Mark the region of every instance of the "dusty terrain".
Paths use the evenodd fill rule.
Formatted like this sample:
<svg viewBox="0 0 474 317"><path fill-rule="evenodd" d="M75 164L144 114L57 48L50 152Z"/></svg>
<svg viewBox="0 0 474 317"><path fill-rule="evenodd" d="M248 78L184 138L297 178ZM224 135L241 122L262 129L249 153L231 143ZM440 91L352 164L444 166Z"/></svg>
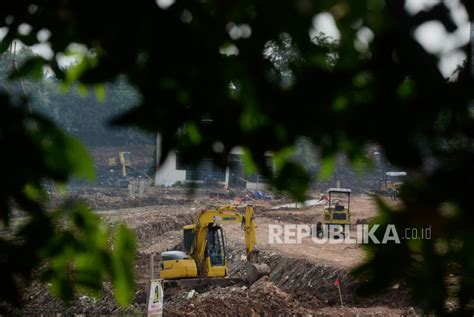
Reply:
<svg viewBox="0 0 474 317"><path fill-rule="evenodd" d="M314 224L321 219L323 207L317 206L299 210L271 210L272 206L282 201L252 201L256 208L258 248L261 252L260 259L270 266L271 274L251 286L239 285L216 287L202 287L193 291L194 297L187 299L190 289L179 289L165 290L165 316L211 316L310 315L407 315L415 312L403 286L396 284L390 292L369 298L358 297L355 291L358 283L349 276L349 271L364 260L364 252L360 246L341 244L316 244L309 238L303 239L302 244L269 244L268 234L269 224ZM67 306L51 297L45 286L35 282L24 293L25 304L21 310L12 310L13 314L25 315L56 314L83 314L94 315L125 314L140 315L146 313L146 296L150 273L149 256L156 253L155 273L159 270L159 253L180 246L182 239L181 226L192 223L194 214L207 205L226 204L228 200L210 200L207 190L199 190L191 197L182 189L147 188L144 198L130 197L126 190L119 189L95 190L76 192L74 198L85 200L108 223L124 222L135 231L138 244L137 260L135 265L138 285L132 306L125 308L117 307L114 303L110 286L106 284L106 291L97 299L82 295ZM244 249L243 234L239 225L228 224L224 226L230 267L230 277L242 277L244 270ZM368 196L355 196L352 201L351 209L352 215L351 224L365 222L376 215L376 208ZM337 288L333 285L337 277L340 282L345 307L341 307Z"/></svg>

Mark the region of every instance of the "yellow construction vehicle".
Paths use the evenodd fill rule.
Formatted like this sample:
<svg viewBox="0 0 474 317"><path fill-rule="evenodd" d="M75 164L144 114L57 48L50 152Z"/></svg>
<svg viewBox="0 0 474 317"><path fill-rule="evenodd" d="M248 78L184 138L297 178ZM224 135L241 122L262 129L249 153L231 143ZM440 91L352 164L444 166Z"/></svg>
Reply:
<svg viewBox="0 0 474 317"><path fill-rule="evenodd" d="M260 276L270 273L267 265L257 263L257 251L255 247L256 239L256 226L253 206L249 205L246 207L244 213L240 213L236 206L229 205L224 207L207 209L202 211L198 214L194 224L183 227L184 239L184 248L186 252L178 251L168 251L161 253L160 264L161 269L160 274L160 278L165 279L176 279L202 277L208 278L215 277L225 277L228 273L228 268L226 254L226 249L223 231L220 224L225 223L240 223L244 233L248 265L252 268L247 267L247 273L252 272L252 275L259 275L248 278L256 281Z"/></svg>
<svg viewBox="0 0 474 317"><path fill-rule="evenodd" d="M131 156L130 152L119 152L119 158L122 169L122 177L127 177L127 167L131 167Z"/></svg>
<svg viewBox="0 0 474 317"><path fill-rule="evenodd" d="M322 236L324 229L329 230L331 226L340 226L342 230L343 234L345 234L346 225L350 225L350 207L351 189L339 188L331 188L327 190L328 198L328 205L324 208L324 212L323 216L324 222L317 222L316 232L317 236Z"/></svg>

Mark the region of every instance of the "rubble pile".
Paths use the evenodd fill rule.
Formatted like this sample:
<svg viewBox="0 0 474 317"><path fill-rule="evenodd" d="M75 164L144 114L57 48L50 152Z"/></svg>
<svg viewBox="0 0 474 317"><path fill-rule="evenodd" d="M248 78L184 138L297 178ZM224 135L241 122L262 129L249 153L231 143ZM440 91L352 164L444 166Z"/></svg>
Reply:
<svg viewBox="0 0 474 317"><path fill-rule="evenodd" d="M111 285L105 285L104 289L100 297L96 297L85 295L78 295L71 303L64 303L51 295L46 286L35 281L23 295L23 305L20 312L13 307L6 313L14 315L35 316L43 315L48 316L62 314L67 316L74 312L74 314L93 315L140 315L146 308L146 296L145 291L139 290L135 293L135 297L132 304L127 307L121 307L115 303Z"/></svg>
<svg viewBox="0 0 474 317"><path fill-rule="evenodd" d="M194 203L182 189L165 189L170 193L164 195L161 188L152 187L147 185L144 189L143 196L139 197L131 196L128 188L107 187L91 189L88 188L72 189L65 195L62 193L52 189L49 196L48 208L53 209L58 207L63 203L65 199L69 200L80 201L84 203L90 208L95 211L113 210L147 206L184 205ZM174 192L178 192L177 196Z"/></svg>
<svg viewBox="0 0 474 317"><path fill-rule="evenodd" d="M268 277L263 277L249 288L245 286L239 287L216 288L207 292L201 294L194 292L192 297L188 296L192 291L179 295L177 300L170 303L165 303L164 312L165 316L220 316L224 313L230 316L264 316L287 315L309 315L311 311L300 306L298 302L282 290L269 281Z"/></svg>

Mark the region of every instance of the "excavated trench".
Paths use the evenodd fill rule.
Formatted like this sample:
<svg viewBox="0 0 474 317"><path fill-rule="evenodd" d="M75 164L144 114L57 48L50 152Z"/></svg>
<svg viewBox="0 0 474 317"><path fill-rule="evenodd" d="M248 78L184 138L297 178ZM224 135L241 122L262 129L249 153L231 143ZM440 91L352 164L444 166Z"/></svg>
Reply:
<svg viewBox="0 0 474 317"><path fill-rule="evenodd" d="M383 294L368 298L358 296L356 292L359 282L353 279L346 270L326 265L321 265L305 259L296 259L277 254L261 251L260 260L270 266L271 270L269 277L264 277L253 285L237 285L226 287L202 287L198 289L184 289L180 292L173 291L165 301L165 312L167 316L203 314L211 316L225 314L232 316L265 315L305 315L312 314L316 311L325 311L329 309L340 309L340 300L338 290L334 283L339 278L341 293L345 307L342 314L367 313L372 315L372 307L380 308L374 314L397 313L402 314L407 312L412 304L406 291L401 285ZM244 277L245 271L244 253L231 242L228 255L230 278ZM218 310L215 305L222 305Z"/></svg>
<svg viewBox="0 0 474 317"><path fill-rule="evenodd" d="M345 269L317 263L301 258L294 258L279 254L264 251L260 253L259 260L269 265L271 272L268 278L263 278L252 286L241 283L214 283L193 288L171 289L165 290L165 301L164 312L166 316L175 316L184 314L197 316L204 315L238 315L242 316L255 315L304 315L311 314L318 309L331 309L340 307L340 301L338 291L334 283L338 278L345 306L355 309L375 307L384 307L390 309L403 309L398 313L404 313L412 304L405 289L400 286L378 296L367 298L358 296L356 292L359 282L353 279ZM164 222L147 224L136 228L140 244L146 245L150 242L174 232L181 238L181 226L192 222L192 215L184 215L179 217L171 217ZM229 279L245 278L245 256L241 241L228 237L227 242L229 269ZM142 272L137 272L141 277L140 289L144 290L149 277L149 253L139 253L137 268L141 268ZM137 298L141 306L145 306L146 298L146 291L142 292ZM181 245L177 244L172 247L179 249ZM158 262L156 266L155 272L158 272ZM350 310L346 313L360 312Z"/></svg>
<svg viewBox="0 0 474 317"><path fill-rule="evenodd" d="M185 289L173 290L165 290L164 315L169 316L218 316L222 315L233 316L282 316L289 315L293 316L324 313L329 314L340 313L340 304L338 291L334 284L336 278L340 280L341 293L343 297L345 306L341 314L372 313L361 309L375 307L383 307L376 312L405 314L411 305L406 291L400 286L376 297L363 298L356 295L357 281L353 280L344 269L320 264L301 258L297 259L280 254L263 251L260 255L260 260L270 266L271 272L269 276L261 279L252 285L226 283L216 286L201 287L194 290ZM150 276L150 253L158 253L166 250L165 246L175 247L181 234L182 226L193 222L193 213L187 213L171 216L163 214L134 226L139 248L135 265L137 277L137 289L131 306L127 308L118 307L114 301L110 285L105 285L105 291L99 299L84 296L80 296L67 306L51 297L43 284L35 283L24 293L25 304L21 310L12 310L11 314L81 314L86 313L91 315L106 314L143 314L146 310L147 289ZM229 239L228 244L229 278L242 278L245 274L245 258L241 243L237 246L236 241ZM158 257L155 263L155 275L158 275Z"/></svg>
<svg viewBox="0 0 474 317"><path fill-rule="evenodd" d="M339 280L341 292L346 305L362 307L368 307L376 305L392 307L397 307L410 305L408 294L402 289L398 288L372 298L366 298L355 295L360 283L351 277L346 270L326 265L319 265L303 259L297 259L289 258L279 255L272 255L265 258L265 262L271 267L270 281L283 290L299 299L302 304L329 306L340 305L340 301L338 291L335 285L336 280Z"/></svg>
<svg viewBox="0 0 474 317"><path fill-rule="evenodd" d="M187 225L193 222L193 214L184 214L177 217L163 215L158 219L151 222L144 223L134 228L135 233L138 244L141 249L145 249L152 244L161 238L162 236L171 231L181 231L183 226Z"/></svg>

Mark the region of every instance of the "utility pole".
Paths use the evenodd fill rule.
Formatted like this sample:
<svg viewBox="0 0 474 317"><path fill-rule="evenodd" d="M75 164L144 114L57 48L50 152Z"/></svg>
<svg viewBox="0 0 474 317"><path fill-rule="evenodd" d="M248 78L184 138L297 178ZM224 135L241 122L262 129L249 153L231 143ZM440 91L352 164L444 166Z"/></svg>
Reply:
<svg viewBox="0 0 474 317"><path fill-rule="evenodd" d="M468 57L470 58L471 66L471 76L474 77L474 22L470 22L470 49L471 47L470 54L472 56Z"/></svg>
<svg viewBox="0 0 474 317"><path fill-rule="evenodd" d="M17 71L19 70L18 65L16 59L17 45L17 41L13 40L10 47L11 51L11 67L13 73L13 71ZM26 101L26 103L29 113L32 114L33 112L31 104L27 95L26 89L23 81L21 77L19 80L21 90ZM37 125L35 121L32 122L32 127L37 130ZM12 84L11 82L10 84L10 94L12 94L13 93Z"/></svg>

